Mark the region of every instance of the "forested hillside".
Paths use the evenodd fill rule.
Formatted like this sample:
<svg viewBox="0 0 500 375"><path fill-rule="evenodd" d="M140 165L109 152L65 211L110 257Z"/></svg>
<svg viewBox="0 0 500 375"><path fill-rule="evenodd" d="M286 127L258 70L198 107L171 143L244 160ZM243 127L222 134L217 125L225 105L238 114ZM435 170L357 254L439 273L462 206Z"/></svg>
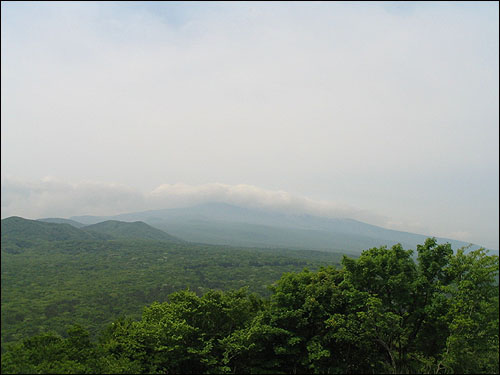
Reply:
<svg viewBox="0 0 500 375"><path fill-rule="evenodd" d="M100 240L111 239L112 237L105 234L94 232L86 232L69 224L63 223L52 223L26 219L19 217L11 217L1 220L1 230L2 250L4 246L12 249L25 247L25 244L30 244L35 241L54 241L77 240Z"/></svg>
<svg viewBox="0 0 500 375"><path fill-rule="evenodd" d="M434 239L428 239L424 245L418 245L416 254L399 246L367 249L358 259L343 257L342 268L326 267L318 270L285 273L273 287L269 299L250 293L245 289L226 292L206 289L202 295L186 290L170 294L165 302L149 304L144 310L141 319L118 319L100 332L98 340L92 340L84 326L71 326L63 336L52 333L44 333L10 346L2 356L2 373L357 373L498 373L499 356L498 256L489 256L481 249L466 254L461 249L454 254L450 245L438 245Z"/></svg>

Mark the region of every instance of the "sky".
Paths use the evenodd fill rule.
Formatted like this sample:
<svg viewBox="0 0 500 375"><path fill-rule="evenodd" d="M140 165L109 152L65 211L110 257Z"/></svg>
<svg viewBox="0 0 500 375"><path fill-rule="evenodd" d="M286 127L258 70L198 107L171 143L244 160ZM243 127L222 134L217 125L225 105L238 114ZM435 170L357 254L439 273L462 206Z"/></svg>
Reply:
<svg viewBox="0 0 500 375"><path fill-rule="evenodd" d="M104 215L181 206L216 200L240 205L337 217L348 217L389 228L471 242L494 249L499 249L499 8L498 2L305 2L185 2L1 2L1 217L20 216L29 218Z"/></svg>

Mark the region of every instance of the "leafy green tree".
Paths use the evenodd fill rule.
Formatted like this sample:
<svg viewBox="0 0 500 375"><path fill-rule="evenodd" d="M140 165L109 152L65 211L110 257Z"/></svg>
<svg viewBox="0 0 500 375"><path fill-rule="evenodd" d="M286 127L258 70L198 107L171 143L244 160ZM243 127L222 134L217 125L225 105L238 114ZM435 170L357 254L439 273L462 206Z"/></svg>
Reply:
<svg viewBox="0 0 500 375"><path fill-rule="evenodd" d="M69 337L65 339L58 335L53 333L45 333L32 337L10 347L8 351L2 355L2 373L22 373L26 374L49 373L83 373L94 372L95 368L90 367L88 362L92 361L93 357L93 346L88 340L88 332L77 326L68 329Z"/></svg>
<svg viewBox="0 0 500 375"><path fill-rule="evenodd" d="M359 259L352 259L344 257L343 262L346 272L346 281L350 283L354 289L368 293L372 297L370 305L370 314L371 320L367 327L373 334L370 340L379 345L380 350L384 352L384 358L388 369L397 373L407 370L406 355L412 342L411 338L417 334L419 322L415 317L415 311L421 307L422 301L415 289L418 278L418 269L412 256L413 250L405 250L398 244L389 249L385 247L373 248L363 252Z"/></svg>
<svg viewBox="0 0 500 375"><path fill-rule="evenodd" d="M110 327L101 340L105 352L125 362L138 364L144 373L162 372L185 373L218 373L228 371L230 367L224 366L222 359L225 348L220 342L227 336L248 324L261 306L261 300L254 295L248 294L246 289L225 293L211 290L201 297L189 290L173 293L165 303L154 303L145 309L141 320L137 322L128 321L115 323Z"/></svg>
<svg viewBox="0 0 500 375"><path fill-rule="evenodd" d="M379 308L374 310L371 325L365 326L366 332L374 332L371 338L384 351L386 368L392 373L447 372L487 372L498 366L498 256L487 256L482 249L466 254L463 248L454 255L450 244L438 244L434 238L430 238L422 245L417 246L417 264L411 256L413 252L403 250L400 245L394 245L392 249L376 248L363 252L359 259L344 258L343 262L346 272L346 278L357 290L369 293L380 300Z"/></svg>
<svg viewBox="0 0 500 375"><path fill-rule="evenodd" d="M499 355L499 304L498 273L499 263L498 256L488 256L483 249L476 250L466 254L462 248L452 259L448 272L452 281L444 290L449 297L449 303L450 307L445 317L448 323L449 329L445 347L438 357L436 371L443 371L457 373L498 373Z"/></svg>
<svg viewBox="0 0 500 375"><path fill-rule="evenodd" d="M276 283L269 303L254 319L249 327L236 332L225 340L227 350L224 359L229 363L231 369L239 368L244 372L324 373L371 372L376 368L376 345L365 339L365 330L363 325L369 317L369 293L356 291L344 278L344 272L331 267L322 269L316 273L307 271L286 274Z"/></svg>

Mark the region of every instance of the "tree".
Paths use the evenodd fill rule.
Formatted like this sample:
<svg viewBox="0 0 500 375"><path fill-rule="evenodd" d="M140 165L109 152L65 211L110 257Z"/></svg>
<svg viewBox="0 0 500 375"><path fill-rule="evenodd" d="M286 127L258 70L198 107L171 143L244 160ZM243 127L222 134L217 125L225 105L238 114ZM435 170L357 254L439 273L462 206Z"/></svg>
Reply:
<svg viewBox="0 0 500 375"><path fill-rule="evenodd" d="M498 256L489 256L481 249L465 255L465 249L461 249L454 255L450 244L437 244L436 239L430 238L417 247L418 256L415 264L411 250L405 251L397 244L390 249L376 248L363 252L359 259L344 258L343 262L346 272L346 279L359 291L367 292L381 301L371 300L371 305L378 308L371 310L373 319L368 319L364 329L373 333L372 339L386 352L385 360L387 368L395 373L442 372L489 372L498 370Z"/></svg>
<svg viewBox="0 0 500 375"><path fill-rule="evenodd" d="M221 342L232 333L246 326L260 308L261 302L259 298L248 293L246 289L225 293L218 291L210 291L201 297L188 290L174 293L169 296L169 302L161 303L154 303L145 309L141 320L136 322L129 321L111 326L101 340L106 353L128 363L139 364L142 372L181 373L216 373L229 371L229 367L224 365L222 359L225 348Z"/></svg>
<svg viewBox="0 0 500 375"><path fill-rule="evenodd" d="M94 358L93 354L93 346L88 339L88 333L79 326L75 326L68 329L69 338L65 339L54 333L45 333L32 337L10 347L6 353L2 355L2 373L22 373L26 374L37 373L82 373L95 372L95 368L92 368L89 362Z"/></svg>
<svg viewBox="0 0 500 375"><path fill-rule="evenodd" d="M498 278L499 263L498 256L487 256L486 251L481 249L465 254L464 249L460 249L452 259L448 270L448 275L452 281L444 290L449 297L450 307L445 317L448 323L449 331L445 347L438 357L436 371L443 370L456 373L498 373L499 355L499 301Z"/></svg>

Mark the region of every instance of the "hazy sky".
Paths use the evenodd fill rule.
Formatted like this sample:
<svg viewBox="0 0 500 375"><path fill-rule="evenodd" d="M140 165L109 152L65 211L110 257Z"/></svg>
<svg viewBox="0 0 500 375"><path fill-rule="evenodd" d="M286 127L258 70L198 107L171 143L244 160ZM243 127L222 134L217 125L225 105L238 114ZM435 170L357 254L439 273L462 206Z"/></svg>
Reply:
<svg viewBox="0 0 500 375"><path fill-rule="evenodd" d="M497 2L395 3L146 3L1 2L1 135L2 217L17 215L31 218L91 214L108 214L189 204L210 200L350 217L390 228L463 240L499 249L499 7Z"/></svg>

